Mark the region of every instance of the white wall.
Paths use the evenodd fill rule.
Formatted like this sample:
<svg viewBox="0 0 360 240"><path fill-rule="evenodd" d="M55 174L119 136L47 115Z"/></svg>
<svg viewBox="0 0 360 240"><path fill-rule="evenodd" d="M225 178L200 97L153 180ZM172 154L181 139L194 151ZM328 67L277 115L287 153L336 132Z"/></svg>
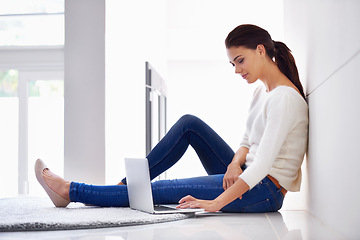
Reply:
<svg viewBox="0 0 360 240"><path fill-rule="evenodd" d="M360 156L358 149L358 145L360 133L360 109L358 105L360 101L360 96L358 92L360 85L358 70L360 63L360 30L359 26L360 18L360 2L351 0L311 1L297 1L285 1L285 9L286 35L294 48L301 51L298 64L301 69L302 78L306 80L310 116L309 147L307 164L308 174L308 211L346 239L360 239L360 211L360 196L358 184L359 180Z"/></svg>
<svg viewBox="0 0 360 240"><path fill-rule="evenodd" d="M105 184L105 0L67 0L65 3L65 27L64 68L65 72L64 87L64 96L65 100L64 113L64 175L66 179L73 181L77 181L100 184Z"/></svg>
<svg viewBox="0 0 360 240"><path fill-rule="evenodd" d="M228 62L225 55L223 61L202 60L202 61L191 60L185 61L170 61L168 65L168 72L169 76L168 83L170 87L168 88L169 98L168 104L169 108L168 126L172 126L183 114L192 114L199 117L217 132L230 146L235 152L238 147L245 128L245 123L253 91L258 84L250 85L234 74L234 70ZM172 168L168 170L168 178L177 178L192 177L206 174L195 152L190 146L183 158Z"/></svg>
<svg viewBox="0 0 360 240"><path fill-rule="evenodd" d="M124 161L125 157L145 157L145 61L149 61L165 79L167 74L166 53L166 0L160 0L155 1L141 0L125 1L111 0L107 0L106 3L106 183L111 184L117 183L125 176Z"/></svg>

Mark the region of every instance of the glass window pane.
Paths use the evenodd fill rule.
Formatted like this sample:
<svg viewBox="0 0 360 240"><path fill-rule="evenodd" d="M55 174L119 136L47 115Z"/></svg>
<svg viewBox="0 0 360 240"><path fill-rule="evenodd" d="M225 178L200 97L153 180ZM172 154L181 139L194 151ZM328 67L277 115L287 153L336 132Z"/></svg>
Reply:
<svg viewBox="0 0 360 240"><path fill-rule="evenodd" d="M64 12L64 0L30 0L32 1L26 0L0 0L0 15L7 14L15 14L38 13L45 13Z"/></svg>
<svg viewBox="0 0 360 240"><path fill-rule="evenodd" d="M0 71L0 97L15 97L17 96L18 78L18 71L16 70L9 70L5 71Z"/></svg>
<svg viewBox="0 0 360 240"><path fill-rule="evenodd" d="M51 45L64 45L64 14L55 14L53 15L36 15L14 16L0 16L0 46L28 46Z"/></svg>
<svg viewBox="0 0 360 240"><path fill-rule="evenodd" d="M0 116L1 114L0 123L0 144L1 148L0 155L0 197L12 197L17 196L18 190L18 174L17 176L18 168L18 113L19 109L18 105L19 103L17 95L18 71L14 70L10 70L6 71L0 71Z"/></svg>
<svg viewBox="0 0 360 240"><path fill-rule="evenodd" d="M63 97L64 95L64 84L62 80L53 80L49 81L45 80L40 80L36 81L33 81L29 82L29 97L52 97L50 96L57 97Z"/></svg>
<svg viewBox="0 0 360 240"><path fill-rule="evenodd" d="M43 158L50 167L61 176L63 171L64 147L64 113L63 80L50 80L46 81L40 80L37 81L29 82L28 117L28 150L29 172L29 176L33 176L33 165L36 159L39 158ZM29 195L44 195L44 192L34 178L29 177Z"/></svg>

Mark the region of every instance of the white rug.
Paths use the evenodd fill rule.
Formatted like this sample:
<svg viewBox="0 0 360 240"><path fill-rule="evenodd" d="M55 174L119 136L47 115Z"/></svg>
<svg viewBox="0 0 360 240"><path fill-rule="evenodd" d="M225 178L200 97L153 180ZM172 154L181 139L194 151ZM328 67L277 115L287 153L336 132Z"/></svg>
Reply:
<svg viewBox="0 0 360 240"><path fill-rule="evenodd" d="M72 203L66 208L56 208L48 198L35 198L10 198L0 199L0 232L19 231L38 231L63 230L97 228L119 227L124 226L147 224L175 221L194 216L193 214L172 214L154 215L132 210L129 208L112 208L90 207L85 206L79 203Z"/></svg>

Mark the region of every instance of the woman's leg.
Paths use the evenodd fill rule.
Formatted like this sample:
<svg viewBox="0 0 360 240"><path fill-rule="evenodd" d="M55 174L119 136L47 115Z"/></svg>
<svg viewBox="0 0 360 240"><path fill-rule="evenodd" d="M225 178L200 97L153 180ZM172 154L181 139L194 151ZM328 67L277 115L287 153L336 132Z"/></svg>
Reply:
<svg viewBox="0 0 360 240"><path fill-rule="evenodd" d="M187 195L190 195L196 198L206 200L210 200L214 199L224 192L222 181L225 174L219 174L213 175L185 179L167 180L162 180L154 182L152 185L153 196L155 204L176 203L183 197ZM270 212L279 210L281 208L284 197L281 192L272 181L265 177L262 181L249 191L244 194L241 200L237 199L220 210L226 212Z"/></svg>
<svg viewBox="0 0 360 240"><path fill-rule="evenodd" d="M113 186L98 186L81 183L67 181L46 168L42 171L42 176L45 182L49 188L62 198L69 201L74 202L80 202L93 205L100 206L115 206L129 207L128 197L127 186L121 186L117 185ZM49 195L50 199L52 197Z"/></svg>
<svg viewBox="0 0 360 240"><path fill-rule="evenodd" d="M190 145L194 148L209 175L225 173L228 165L231 161L234 155L233 150L220 138L218 134L202 121L198 118L190 115L185 115L175 124L165 136L150 153L147 157L149 161L150 175L152 180L178 161ZM72 183L69 192L71 201L77 201L89 204L104 206L128 206L127 189L125 186L95 186L77 183ZM57 192L57 188L51 188ZM48 185L52 183L47 182Z"/></svg>
<svg viewBox="0 0 360 240"><path fill-rule="evenodd" d="M167 180L162 180L152 183L152 187L153 199L155 204L176 204L183 197L187 195L191 195L199 199L210 200L215 198L224 192L222 185L223 174L216 174L207 176L183 179ZM266 177L252 189L244 194L242 199L237 199L223 208L222 212L269 212L276 211L281 208L284 197L279 189ZM70 201L81 202L88 204L100 206L125 207L129 206L127 191L127 186L95 186L72 182L70 188Z"/></svg>
<svg viewBox="0 0 360 240"><path fill-rule="evenodd" d="M71 202L80 202L86 204L97 206L108 207L129 207L129 203L128 196L127 186L123 185L109 185L103 186L84 184L86 183L71 182L70 186L69 195Z"/></svg>
<svg viewBox="0 0 360 240"><path fill-rule="evenodd" d="M153 179L172 166L183 156L189 145L192 146L199 157L205 169L209 175L218 174L223 174L226 172L228 164L231 162L234 155L234 151L229 146L218 134L205 123L197 117L190 115L185 115L180 118L163 138L152 150L147 157L149 162L150 176ZM126 184L126 178L121 181Z"/></svg>

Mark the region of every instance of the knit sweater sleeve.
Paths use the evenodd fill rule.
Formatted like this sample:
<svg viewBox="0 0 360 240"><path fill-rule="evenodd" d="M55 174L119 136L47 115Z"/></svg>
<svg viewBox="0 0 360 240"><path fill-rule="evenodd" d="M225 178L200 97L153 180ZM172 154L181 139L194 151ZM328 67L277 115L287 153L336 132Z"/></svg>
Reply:
<svg viewBox="0 0 360 240"><path fill-rule="evenodd" d="M248 133L247 130L244 134L244 135L241 142L240 143L240 147L245 147L249 149L250 145L249 142Z"/></svg>
<svg viewBox="0 0 360 240"><path fill-rule="evenodd" d="M264 131L255 155L253 163L239 176L241 178L248 184L251 189L265 177L268 175L277 156L288 134L294 126L296 121L297 111L294 102L294 98L290 95L282 91L281 94L273 94L264 105L264 112L265 122Z"/></svg>
<svg viewBox="0 0 360 240"><path fill-rule="evenodd" d="M249 130L250 130L247 126L245 132L243 135L243 137L240 143L240 147L245 147L249 149L250 148L249 137ZM249 114L252 107L253 107L254 103L258 97L262 90L262 86L260 86L255 89L252 100L250 104L250 105Z"/></svg>

